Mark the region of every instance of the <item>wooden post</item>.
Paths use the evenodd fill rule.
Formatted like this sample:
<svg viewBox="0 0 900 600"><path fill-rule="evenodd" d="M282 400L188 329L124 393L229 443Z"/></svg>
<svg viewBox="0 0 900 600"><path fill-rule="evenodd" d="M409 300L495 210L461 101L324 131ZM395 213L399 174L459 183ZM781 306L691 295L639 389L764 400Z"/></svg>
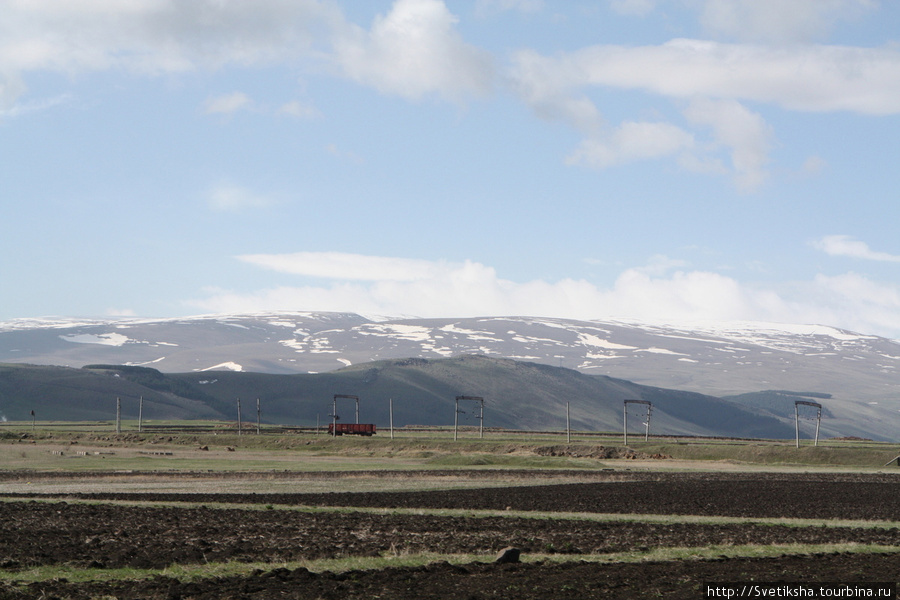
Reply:
<svg viewBox="0 0 900 600"><path fill-rule="evenodd" d="M389 412L390 434L390 439L394 439L393 415L393 402L391 397L389 400Z"/></svg>
<svg viewBox="0 0 900 600"><path fill-rule="evenodd" d="M571 443L570 426L570 406L568 401L566 404L566 425L567 443Z"/></svg>
<svg viewBox="0 0 900 600"><path fill-rule="evenodd" d="M35 411L33 410L31 410L32 422L32 433L34 433L35 429Z"/></svg>
<svg viewBox="0 0 900 600"><path fill-rule="evenodd" d="M260 400L258 397L256 402L257 410L257 430L256 432L258 436L260 434L261 426L261 417Z"/></svg>
<svg viewBox="0 0 900 600"><path fill-rule="evenodd" d="M119 397L117 397L116 402L116 435L121 434L121 401Z"/></svg>
<svg viewBox="0 0 900 600"><path fill-rule="evenodd" d="M796 444L796 448L800 448L799 427L799 410L798 405L799 404L795 403L795 430Z"/></svg>
<svg viewBox="0 0 900 600"><path fill-rule="evenodd" d="M242 431L241 408L241 403L239 397L237 400L237 409L238 431L238 435L240 436L242 435Z"/></svg>
<svg viewBox="0 0 900 600"><path fill-rule="evenodd" d="M623 413L623 434L624 440L623 445L627 446L627 400L624 404Z"/></svg>
<svg viewBox="0 0 900 600"><path fill-rule="evenodd" d="M139 399L139 425L138 429L139 433L142 432L142 419L143 403L143 399L142 394Z"/></svg>
<svg viewBox="0 0 900 600"><path fill-rule="evenodd" d="M458 440L458 420L459 408L458 410L459 397L456 398L455 408L454 431L454 441Z"/></svg>

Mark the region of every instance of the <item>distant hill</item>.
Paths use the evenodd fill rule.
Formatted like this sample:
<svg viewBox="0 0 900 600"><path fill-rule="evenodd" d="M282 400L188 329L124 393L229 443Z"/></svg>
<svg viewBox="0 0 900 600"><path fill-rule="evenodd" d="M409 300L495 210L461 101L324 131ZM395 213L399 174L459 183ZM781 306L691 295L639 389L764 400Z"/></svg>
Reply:
<svg viewBox="0 0 900 600"><path fill-rule="evenodd" d="M173 319L120 319L116 320L24 319L0 323L0 362L80 367L90 364L121 364L154 368L164 373L195 373L209 375L232 371L287 375L335 373L348 366L368 369L371 362L412 358L433 360L474 354L571 369L586 375L604 376L652 387L681 390L730 399L753 410L770 410L752 395L765 390L801 390L803 394L818 394L827 411L822 432L890 440L897 439L900 425L900 342L825 326L738 322L726 323L661 324L605 320L587 321L534 317L488 317L428 319L369 318L351 313L296 312L237 315L212 315ZM769 397L775 406L793 410L793 401L783 396ZM784 421L784 411L769 411L769 415ZM7 412L0 398L0 412Z"/></svg>
<svg viewBox="0 0 900 600"><path fill-rule="evenodd" d="M389 422L389 402L393 400L395 425L452 425L457 395L482 396L485 400L484 426L538 430L565 430L565 405L569 402L571 425L575 430L621 431L624 399L645 399L653 403L651 431L656 434L683 434L786 438L794 435L790 424L756 410L702 394L651 387L609 377L585 375L571 369L474 355L435 360L413 359L380 361L321 374L291 375L233 372L163 374L153 369L96 365L83 369L5 365L0 368L0 406L7 418L26 421L30 410L35 410L41 419L74 420L92 419L110 420L115 418L115 397L122 398L123 418L136 419L140 395L144 398L144 419L197 418L222 418L236 421L236 400L240 398L245 419L255 420L255 399L260 398L264 422L299 425L329 422L335 393L360 396L360 420L386 427ZM461 403L460 425L478 425L475 402ZM337 413L346 423L355 421L355 406L352 401L340 400ZM643 431L641 407L630 422L635 433Z"/></svg>
<svg viewBox="0 0 900 600"><path fill-rule="evenodd" d="M137 419L138 403L127 403L133 399L144 398L144 414L160 419L221 419L225 416L210 405L210 397L180 388L181 395L172 391L166 383L180 383L152 369L143 369L159 376L155 383L140 380L148 378L146 374L130 379L127 372L114 369L77 369L62 367L0 364L0 419L21 421L30 420L32 409L39 420L109 420L115 418L115 401L118 396L125 402L124 414Z"/></svg>

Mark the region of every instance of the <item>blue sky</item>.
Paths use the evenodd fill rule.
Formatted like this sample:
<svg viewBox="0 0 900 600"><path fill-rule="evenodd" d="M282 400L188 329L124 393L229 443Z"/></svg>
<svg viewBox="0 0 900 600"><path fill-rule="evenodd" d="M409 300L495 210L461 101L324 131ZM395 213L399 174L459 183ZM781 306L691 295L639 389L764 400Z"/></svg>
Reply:
<svg viewBox="0 0 900 600"><path fill-rule="evenodd" d="M897 158L900 154L900 3L874 0L519 0L336 2L321 0L194 1L158 0L0 0L0 320L44 316L184 316L203 313L308 310L354 311L370 315L441 316L537 315L587 319L628 318L663 321L746 320L827 324L900 339L900 254Z"/></svg>

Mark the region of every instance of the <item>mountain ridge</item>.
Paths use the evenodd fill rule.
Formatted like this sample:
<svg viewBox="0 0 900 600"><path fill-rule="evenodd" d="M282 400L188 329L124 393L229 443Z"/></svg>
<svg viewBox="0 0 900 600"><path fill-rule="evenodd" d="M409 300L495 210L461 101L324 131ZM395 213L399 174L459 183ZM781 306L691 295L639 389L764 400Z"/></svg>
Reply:
<svg viewBox="0 0 900 600"><path fill-rule="evenodd" d="M168 373L247 371L275 374L322 373L379 360L417 358L436 359L472 354L566 367L586 374L603 375L653 387L688 391L717 397L755 394L765 390L797 390L830 396L822 400L840 429L869 432L871 436L893 440L900 425L900 342L826 326L739 322L680 325L614 320L583 321L537 317L490 317L374 320L354 313L281 312L244 315L211 315L166 319L68 320L63 319L21 320L0 323L0 362L80 366L93 363L143 365ZM752 403L759 400L746 396L739 401Z"/></svg>
<svg viewBox="0 0 900 600"><path fill-rule="evenodd" d="M484 425L490 428L564 431L568 417L573 429L584 431L623 431L623 399L641 399L652 403L653 434L747 437L787 437L793 432L790 423L765 411L697 393L644 386L605 376L587 375L571 369L477 355L464 355L452 358L385 360L319 374L278 375L246 372L164 374L152 368L110 365L91 365L81 368L0 364L0 400L12 419L25 420L32 409L44 420L111 420L119 403L123 419L136 419L141 403L144 420L210 418L234 421L239 398L244 399L243 418L247 421L258 398L267 423L308 426L326 423L335 407L340 419L354 421L354 408L344 400L335 405L334 394L358 396L361 419L384 427L390 422L403 425L450 426L457 417L462 425L482 425L472 402L460 404L457 414L456 397L473 396L484 398ZM638 430L645 415L643 404L631 411Z"/></svg>

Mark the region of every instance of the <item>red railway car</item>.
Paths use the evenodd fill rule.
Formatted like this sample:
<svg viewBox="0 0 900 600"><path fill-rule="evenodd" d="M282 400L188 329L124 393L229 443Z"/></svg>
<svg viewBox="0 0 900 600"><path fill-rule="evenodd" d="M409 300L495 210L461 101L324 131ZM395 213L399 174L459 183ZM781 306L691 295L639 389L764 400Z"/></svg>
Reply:
<svg viewBox="0 0 900 600"><path fill-rule="evenodd" d="M329 423L328 428L328 434L338 436L346 434L349 435L357 435L370 436L376 433L376 424L338 423L336 425L333 423Z"/></svg>

